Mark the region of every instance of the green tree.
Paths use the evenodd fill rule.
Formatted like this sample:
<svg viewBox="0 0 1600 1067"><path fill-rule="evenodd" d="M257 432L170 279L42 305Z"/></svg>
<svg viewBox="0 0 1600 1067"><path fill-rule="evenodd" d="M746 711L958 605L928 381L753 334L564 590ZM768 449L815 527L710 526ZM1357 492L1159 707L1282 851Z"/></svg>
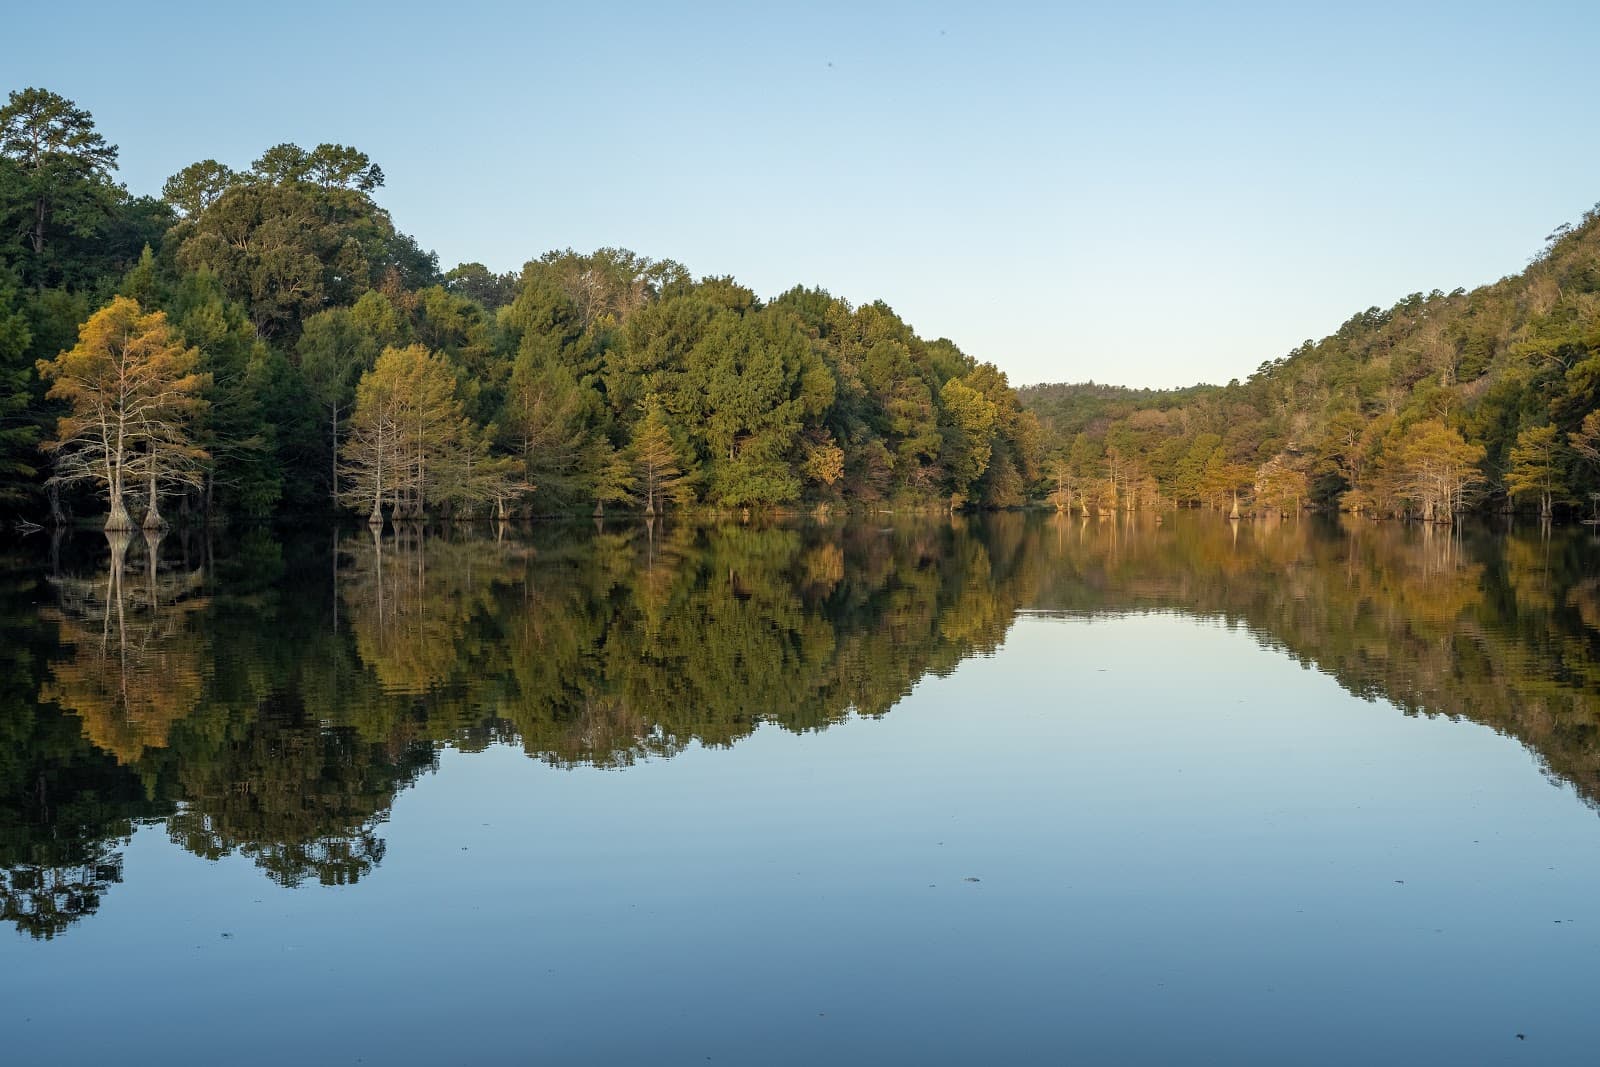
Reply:
<svg viewBox="0 0 1600 1067"><path fill-rule="evenodd" d="M384 502L391 503L397 514L420 515L427 505L467 505L508 493L514 483L503 481L505 465L490 462L486 432L477 430L466 417L457 394L456 372L447 359L415 343L403 348L386 348L358 385L349 434L342 448L344 485L343 499L355 506L371 505L370 519L381 522Z"/></svg>
<svg viewBox="0 0 1600 1067"><path fill-rule="evenodd" d="M943 386L940 395L940 405L944 420L941 456L949 481L953 504L959 506L977 481L988 469L993 448L993 439L999 416L997 407L986 395L957 379L952 379Z"/></svg>
<svg viewBox="0 0 1600 1067"><path fill-rule="evenodd" d="M12 283L9 272L0 266L0 504L15 506L27 496L36 471L33 460L40 433L39 421L33 407L32 369L28 357L31 348L32 334L16 288Z"/></svg>
<svg viewBox="0 0 1600 1067"><path fill-rule="evenodd" d="M449 290L476 302L487 310L494 311L510 303L516 292L517 277L514 273L495 274L480 262L461 263L444 275L444 284Z"/></svg>
<svg viewBox="0 0 1600 1067"><path fill-rule="evenodd" d="M1557 428L1553 425L1527 427L1518 435L1515 447L1510 452L1511 465L1506 477L1506 489L1514 496L1536 496L1541 516L1550 516L1555 496L1566 492L1561 461L1561 449Z"/></svg>
<svg viewBox="0 0 1600 1067"><path fill-rule="evenodd" d="M593 479L603 460L596 455L600 439L591 428L600 400L592 391L580 385L570 369L559 364L539 363L531 351L519 354L512 371L502 423L509 446L521 458L525 479L536 486L535 499L542 508L558 509L592 498Z"/></svg>
<svg viewBox="0 0 1600 1067"><path fill-rule="evenodd" d="M668 497L681 504L693 499L692 479L683 471L680 453L660 403L652 397L647 403L644 416L636 423L628 449L639 493L643 495L645 515L655 515Z"/></svg>
<svg viewBox="0 0 1600 1067"><path fill-rule="evenodd" d="M302 375L310 392L325 413L327 431L325 455L329 464L329 490L336 500L339 496L338 458L341 441L340 418L354 403L356 386L362 375L371 369L382 346L382 339L350 309L334 308L316 314L307 319L296 345Z"/></svg>
<svg viewBox="0 0 1600 1067"><path fill-rule="evenodd" d="M711 500L723 506L773 505L797 499L801 486L789 459L799 449L805 421L825 411L833 396L833 382L793 315L783 311L745 316L725 310L712 321L704 338L689 351L680 393L663 398L674 416L687 422L702 452Z"/></svg>
<svg viewBox="0 0 1600 1067"><path fill-rule="evenodd" d="M167 179L163 185L161 196L185 218L191 219L199 217L225 192L242 180L242 176L227 166L210 158L189 165Z"/></svg>
<svg viewBox="0 0 1600 1067"><path fill-rule="evenodd" d="M198 368L209 381L202 395L207 404L195 422L195 441L211 457L206 472L204 510L262 518L270 513L283 492L283 456L280 452L280 424L292 425L298 411L274 387L275 366L281 358L256 336L242 308L227 300L217 279L204 269L184 275L167 301L169 315L186 341L202 353Z"/></svg>
<svg viewBox="0 0 1600 1067"><path fill-rule="evenodd" d="M0 222L32 255L23 260L26 279L39 286L60 275L62 267L52 247L58 234L87 237L102 229L110 220L121 195L111 179L119 151L96 130L91 114L63 97L38 87L12 91L0 112Z"/></svg>

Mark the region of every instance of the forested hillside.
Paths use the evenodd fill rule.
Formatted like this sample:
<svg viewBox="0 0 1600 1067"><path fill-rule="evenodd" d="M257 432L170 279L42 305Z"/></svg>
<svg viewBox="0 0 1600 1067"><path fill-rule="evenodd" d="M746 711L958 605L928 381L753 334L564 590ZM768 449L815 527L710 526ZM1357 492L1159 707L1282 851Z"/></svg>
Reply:
<svg viewBox="0 0 1600 1067"><path fill-rule="evenodd" d="M1063 507L1102 511L1203 504L1283 511L1308 506L1444 520L1473 507L1587 511L1600 488L1600 213L1557 230L1524 272L1476 290L1411 294L1387 310L1372 308L1237 382L1162 392L1097 385L1041 385L1014 392L1001 372L944 340L926 341L882 302L854 307L820 289L797 288L767 301L729 277L694 278L683 265L618 249L548 252L509 275L470 262L446 271L380 207L383 170L354 147L271 145L243 171L209 159L180 168L155 196L133 194L115 180L118 153L77 105L42 89L21 90L0 109L0 501L14 520L102 518L112 527L348 509L371 517L554 513L619 508L869 505L1011 506L1046 497Z"/></svg>
<svg viewBox="0 0 1600 1067"><path fill-rule="evenodd" d="M1021 390L1026 407L1037 414L1046 433L1049 489L1060 506L1107 509L1241 501L1263 510L1286 510L1308 504L1379 514L1444 519L1472 507L1588 508L1600 484L1600 212L1598 207L1574 226L1561 226L1524 272L1476 290L1411 294L1386 310L1373 307L1347 320L1334 334L1260 366L1246 381L1165 392L1089 385L1040 385Z"/></svg>
<svg viewBox="0 0 1600 1067"><path fill-rule="evenodd" d="M343 145L271 145L244 171L209 159L180 168L156 196L136 195L115 181L118 153L76 104L41 89L21 90L0 109L0 498L15 519L105 517L112 528L187 518L260 517L343 506L371 516L547 513L609 505L653 511L690 504L730 508L836 503L1020 505L1040 478L1038 428L1000 372L944 340L924 341L884 303L854 307L820 289L796 288L769 302L727 276L695 279L683 265L614 249L551 252L504 276L472 262L445 271L378 204L385 175L364 153Z"/></svg>

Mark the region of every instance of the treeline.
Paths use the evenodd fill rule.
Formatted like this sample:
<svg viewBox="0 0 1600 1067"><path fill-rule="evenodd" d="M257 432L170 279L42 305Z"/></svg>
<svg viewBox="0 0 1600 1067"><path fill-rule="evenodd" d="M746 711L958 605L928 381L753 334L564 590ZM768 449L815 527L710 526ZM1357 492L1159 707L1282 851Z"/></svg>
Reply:
<svg viewBox="0 0 1600 1067"><path fill-rule="evenodd" d="M1600 493L1600 211L1597 207L1577 224L1558 228L1524 272L1472 291L1414 293L1386 310L1373 307L1353 317L1330 336L1262 365L1246 381L1163 392L1122 390L1096 385L1042 385L1020 390L1026 407L1038 415L1046 432L1047 476L1052 497L1062 507L1108 510L1200 504L1284 511L1306 506L1444 521L1469 509L1588 510Z"/></svg>
<svg viewBox="0 0 1600 1067"><path fill-rule="evenodd" d="M1011 506L1025 501L1040 479L1038 428L1000 372L943 340L925 341L882 302L856 307L819 289L796 288L769 302L727 276L694 279L684 266L615 249L549 252L511 276L469 262L446 272L375 201L385 175L364 153L343 145L273 145L243 171L209 159L184 167L155 196L135 196L114 180L117 154L82 108L43 89L22 89L0 109L0 499L23 519L109 513L109 528L157 525L174 515L251 518L341 505L377 516L549 513L614 505L652 511L689 504L725 508L842 504Z"/></svg>

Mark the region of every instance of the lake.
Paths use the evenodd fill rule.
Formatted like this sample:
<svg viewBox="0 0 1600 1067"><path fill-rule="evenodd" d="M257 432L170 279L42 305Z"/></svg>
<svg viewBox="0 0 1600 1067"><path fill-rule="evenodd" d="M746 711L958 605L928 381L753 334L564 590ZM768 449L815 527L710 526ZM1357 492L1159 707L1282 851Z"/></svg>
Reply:
<svg viewBox="0 0 1600 1067"><path fill-rule="evenodd" d="M1105 519L1020 514L708 525L633 521L475 529L174 531L161 539L37 535L5 545L0 595L0 1052L4 1062L325 1063L1530 1063L1588 1059L1600 1029L1581 982L1600 945L1600 542L1585 529L1446 529L1307 517L1229 522L1211 511Z"/></svg>

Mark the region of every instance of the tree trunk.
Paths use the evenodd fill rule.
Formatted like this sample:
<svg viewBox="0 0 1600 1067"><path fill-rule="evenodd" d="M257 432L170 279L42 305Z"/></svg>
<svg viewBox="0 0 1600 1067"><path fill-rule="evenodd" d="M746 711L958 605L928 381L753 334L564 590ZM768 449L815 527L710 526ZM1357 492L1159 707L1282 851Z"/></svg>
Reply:
<svg viewBox="0 0 1600 1067"><path fill-rule="evenodd" d="M336 506L338 501L339 482L338 473L338 409L336 404L330 405L331 411L332 442L331 475L332 496Z"/></svg>
<svg viewBox="0 0 1600 1067"><path fill-rule="evenodd" d="M377 446L375 450L376 460L374 464L375 476L375 490L373 507L369 517L368 524L376 531L383 526L382 499L382 476L383 462L381 425L378 433Z"/></svg>
<svg viewBox="0 0 1600 1067"><path fill-rule="evenodd" d="M142 524L144 529L149 530L159 529L164 523L158 511L157 482L156 475L152 469L149 480L149 490L150 494L147 509Z"/></svg>
<svg viewBox="0 0 1600 1067"><path fill-rule="evenodd" d="M120 487L113 487L110 502L110 512L104 527L106 531L126 532L136 528L125 506Z"/></svg>

